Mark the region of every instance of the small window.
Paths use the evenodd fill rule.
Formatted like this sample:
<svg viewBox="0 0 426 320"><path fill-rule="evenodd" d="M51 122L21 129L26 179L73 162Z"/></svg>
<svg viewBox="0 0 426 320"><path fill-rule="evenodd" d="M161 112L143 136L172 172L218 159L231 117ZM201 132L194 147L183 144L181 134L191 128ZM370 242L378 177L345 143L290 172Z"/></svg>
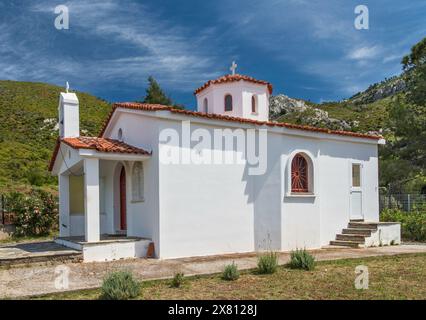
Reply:
<svg viewBox="0 0 426 320"><path fill-rule="evenodd" d="M118 134L117 136L119 141L123 141L123 130L120 128L119 127Z"/></svg>
<svg viewBox="0 0 426 320"><path fill-rule="evenodd" d="M206 97L203 102L203 111L204 113L208 113L208 101Z"/></svg>
<svg viewBox="0 0 426 320"><path fill-rule="evenodd" d="M140 201L144 201L144 176L143 163L141 162L136 162L133 167L132 178L132 201L138 202Z"/></svg>
<svg viewBox="0 0 426 320"><path fill-rule="evenodd" d="M361 165L359 164L352 164L352 186L355 187L361 187Z"/></svg>
<svg viewBox="0 0 426 320"><path fill-rule="evenodd" d="M228 94L228 95L225 96L225 111L232 111L233 109L233 105L232 96Z"/></svg>
<svg viewBox="0 0 426 320"><path fill-rule="evenodd" d="M256 97L253 94L251 101L251 105L252 113L257 113Z"/></svg>
<svg viewBox="0 0 426 320"><path fill-rule="evenodd" d="M296 154L292 160L291 169L291 192L297 193L304 192L309 192L308 173L308 162L304 156L300 154Z"/></svg>

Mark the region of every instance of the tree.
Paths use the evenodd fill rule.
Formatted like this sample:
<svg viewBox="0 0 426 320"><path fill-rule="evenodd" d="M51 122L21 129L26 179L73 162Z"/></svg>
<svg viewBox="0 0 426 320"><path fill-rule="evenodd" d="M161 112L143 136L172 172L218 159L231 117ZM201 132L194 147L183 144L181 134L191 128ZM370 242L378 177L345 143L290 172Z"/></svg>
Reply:
<svg viewBox="0 0 426 320"><path fill-rule="evenodd" d="M426 38L425 38L412 47L410 54L406 56L402 59L403 69L406 71L405 76L408 90L407 95L408 100L414 104L419 105L426 106Z"/></svg>
<svg viewBox="0 0 426 320"><path fill-rule="evenodd" d="M173 104L171 99L167 96L161 88L157 81L151 76L149 76L148 79L149 85L147 89L146 90L146 95L142 103L159 104L170 106Z"/></svg>

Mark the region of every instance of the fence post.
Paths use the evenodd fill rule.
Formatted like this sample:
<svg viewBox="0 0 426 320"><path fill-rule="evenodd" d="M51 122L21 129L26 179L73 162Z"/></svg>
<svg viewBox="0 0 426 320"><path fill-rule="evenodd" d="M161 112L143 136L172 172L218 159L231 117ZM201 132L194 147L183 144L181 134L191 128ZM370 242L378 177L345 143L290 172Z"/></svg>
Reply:
<svg viewBox="0 0 426 320"><path fill-rule="evenodd" d="M407 211L409 212L411 211L411 207L410 194L407 194Z"/></svg>
<svg viewBox="0 0 426 320"><path fill-rule="evenodd" d="M2 193L1 198L1 208L2 222L3 226L5 223L4 207L4 196Z"/></svg>

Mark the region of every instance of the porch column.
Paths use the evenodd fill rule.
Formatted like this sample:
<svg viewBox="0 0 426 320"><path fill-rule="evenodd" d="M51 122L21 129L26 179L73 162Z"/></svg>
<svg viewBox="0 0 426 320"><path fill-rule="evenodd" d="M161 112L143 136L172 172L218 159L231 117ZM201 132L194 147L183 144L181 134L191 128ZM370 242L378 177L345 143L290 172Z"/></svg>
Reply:
<svg viewBox="0 0 426 320"><path fill-rule="evenodd" d="M85 238L86 242L96 242L100 241L100 208L99 185L99 159L84 159L84 174L85 208Z"/></svg>
<svg viewBox="0 0 426 320"><path fill-rule="evenodd" d="M61 174L59 176L59 233L60 237L66 237L70 236L70 213L69 180L69 175Z"/></svg>

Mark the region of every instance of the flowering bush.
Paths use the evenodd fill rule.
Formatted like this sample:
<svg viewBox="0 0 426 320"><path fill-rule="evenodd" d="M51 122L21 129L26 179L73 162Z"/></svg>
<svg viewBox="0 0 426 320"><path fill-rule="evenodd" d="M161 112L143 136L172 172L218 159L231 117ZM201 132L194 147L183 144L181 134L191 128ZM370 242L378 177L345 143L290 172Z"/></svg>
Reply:
<svg viewBox="0 0 426 320"><path fill-rule="evenodd" d="M10 193L6 198L7 210L14 214L13 222L16 228L15 235L18 236L29 236L48 235L53 228L57 227L58 223L58 206L57 199L52 195L44 191L34 189L29 194L25 194L16 192Z"/></svg>

